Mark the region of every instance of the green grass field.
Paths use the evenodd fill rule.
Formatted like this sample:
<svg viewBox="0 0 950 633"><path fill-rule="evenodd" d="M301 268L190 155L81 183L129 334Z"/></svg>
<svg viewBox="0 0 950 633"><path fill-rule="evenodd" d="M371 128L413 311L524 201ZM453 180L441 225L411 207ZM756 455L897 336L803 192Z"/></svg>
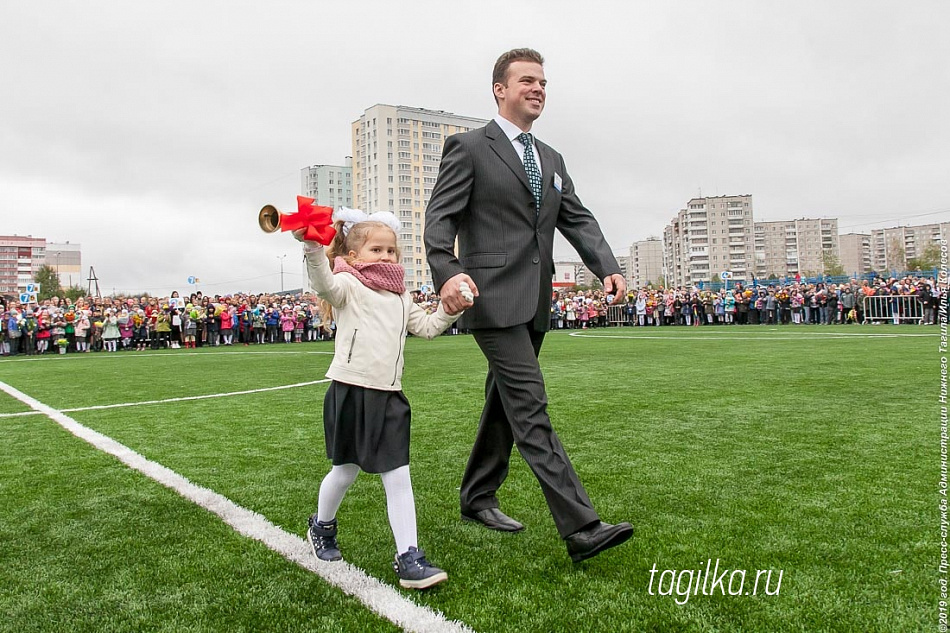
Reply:
<svg viewBox="0 0 950 633"><path fill-rule="evenodd" d="M522 534L500 534L459 520L457 491L480 413L485 364L471 336L408 341L404 388L413 408L412 468L421 546L451 578L430 592L401 594L477 631L917 631L936 627L938 540L937 500L939 363L936 328L878 326L749 328L612 328L581 337L550 333L541 352L552 421L603 520L633 522L636 536L626 544L580 565L571 564L531 472L517 455L500 497L503 509L528 527ZM29 407L0 391L0 631L390 631L398 628L317 576L229 528L219 518L79 439L42 414L13 416ZM251 390L321 379L330 360L330 343L187 351L73 355L0 361L0 380L57 410L149 401L153 404L73 411L68 416L302 537L322 478L327 471L320 414L325 384L215 398L160 402L167 399ZM341 547L347 560L388 584L397 585L390 566L393 549L379 477L362 474L339 510ZM772 570L770 594L728 595L721 594L660 595L662 570L702 570L710 558L726 570L747 569L745 590L750 590L757 570Z"/></svg>

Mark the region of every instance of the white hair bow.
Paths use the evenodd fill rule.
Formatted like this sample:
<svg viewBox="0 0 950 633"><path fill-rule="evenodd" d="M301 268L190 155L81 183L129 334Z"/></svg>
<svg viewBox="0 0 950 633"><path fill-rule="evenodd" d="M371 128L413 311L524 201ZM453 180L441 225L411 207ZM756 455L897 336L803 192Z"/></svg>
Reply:
<svg viewBox="0 0 950 633"><path fill-rule="evenodd" d="M343 233L345 237L354 224L361 222L370 221L380 222L389 226L398 236L401 226L401 224L394 214L388 211L380 211L368 214L361 210L344 207L339 207L334 212L332 218L335 221L343 221Z"/></svg>

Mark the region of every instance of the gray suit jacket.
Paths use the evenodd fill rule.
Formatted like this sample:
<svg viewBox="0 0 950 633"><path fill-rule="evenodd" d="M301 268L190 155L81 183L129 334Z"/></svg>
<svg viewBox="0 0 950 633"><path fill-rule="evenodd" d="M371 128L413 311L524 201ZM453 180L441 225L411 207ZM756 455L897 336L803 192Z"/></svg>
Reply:
<svg viewBox="0 0 950 633"><path fill-rule="evenodd" d="M621 270L594 217L577 196L561 155L537 139L534 148L540 153L542 169L542 199L540 212L536 214L534 200L524 167L511 142L495 122L491 121L483 128L448 137L445 142L440 170L425 216L425 239L428 260L437 290L455 274L465 272L475 281L480 294L473 307L464 313L458 323L464 328L504 328L531 322L538 331L549 330L552 289L554 230L559 230L576 250L588 268L601 279ZM458 240L458 257L455 252L456 236Z"/></svg>

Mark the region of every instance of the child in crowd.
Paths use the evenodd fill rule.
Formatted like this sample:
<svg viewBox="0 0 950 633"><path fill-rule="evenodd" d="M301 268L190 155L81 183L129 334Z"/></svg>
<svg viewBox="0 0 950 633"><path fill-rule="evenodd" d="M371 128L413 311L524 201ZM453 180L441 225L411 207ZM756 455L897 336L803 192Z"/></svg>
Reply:
<svg viewBox="0 0 950 633"><path fill-rule="evenodd" d="M127 309L124 308L120 310L118 317L118 325L121 342L121 349L124 351L131 349L131 343L134 332L134 325Z"/></svg>
<svg viewBox="0 0 950 633"><path fill-rule="evenodd" d="M36 342L36 350L37 354L42 354L46 352L49 346L49 342L51 337L51 321L47 309L44 308L39 310L37 317Z"/></svg>
<svg viewBox="0 0 950 633"><path fill-rule="evenodd" d="M299 344L302 340L305 325L307 321L306 313L302 307L296 313L296 319L294 333L294 341Z"/></svg>
<svg viewBox="0 0 950 633"><path fill-rule="evenodd" d="M105 315L103 322L102 338L106 351L111 352L117 351L117 343L119 336L118 319L111 308L105 310Z"/></svg>
<svg viewBox="0 0 950 633"><path fill-rule="evenodd" d="M320 330L322 326L322 318L315 305L313 306L311 312L310 323L310 327L307 331L307 341L316 341L320 340Z"/></svg>
<svg viewBox="0 0 950 633"><path fill-rule="evenodd" d="M133 328L133 339L136 351L145 351L149 338L148 324L148 320L144 309L138 308L132 316Z"/></svg>
<svg viewBox="0 0 950 633"><path fill-rule="evenodd" d="M89 351L87 340L88 333L91 327L89 316L86 310L78 310L74 326L74 337L77 352L81 352L85 353Z"/></svg>
<svg viewBox="0 0 950 633"><path fill-rule="evenodd" d="M197 332L199 313L190 302L185 307L182 317L183 321L183 335L186 348L194 349Z"/></svg>
<svg viewBox="0 0 950 633"><path fill-rule="evenodd" d="M291 306L285 304L282 309L282 313L280 317L280 325L284 340L285 343L290 343L295 325L296 322L292 310Z"/></svg>
<svg viewBox="0 0 950 633"><path fill-rule="evenodd" d="M59 341L64 339L66 322L62 312L57 312L55 316L52 317L51 324L51 339L54 346L59 346Z"/></svg>
<svg viewBox="0 0 950 633"><path fill-rule="evenodd" d="M233 344L233 332L234 316L229 305L225 305L220 314L220 335L222 339L222 345L229 346Z"/></svg>
<svg viewBox="0 0 950 633"><path fill-rule="evenodd" d="M417 547L416 516L409 470L410 405L401 390L405 331L432 340L459 317L447 314L442 306L430 316L406 293L396 234L400 223L389 211L366 216L362 211L341 208L335 215L337 233L326 251L318 242L303 242L310 283L321 299L320 311L326 324L335 319L338 334L334 358L326 375L332 379L324 400L324 424L327 455L334 465L321 483L317 511L309 520L308 538L317 557L330 562L342 558L337 542L337 511L344 496L360 471L380 473L386 493L389 519L398 551L392 566L403 588L425 589L448 579L446 572L432 565ZM294 233L302 241L303 230Z"/></svg>
<svg viewBox="0 0 950 633"><path fill-rule="evenodd" d="M264 313L259 305L252 310L252 323L255 342L258 344L263 344L264 340L266 325Z"/></svg>

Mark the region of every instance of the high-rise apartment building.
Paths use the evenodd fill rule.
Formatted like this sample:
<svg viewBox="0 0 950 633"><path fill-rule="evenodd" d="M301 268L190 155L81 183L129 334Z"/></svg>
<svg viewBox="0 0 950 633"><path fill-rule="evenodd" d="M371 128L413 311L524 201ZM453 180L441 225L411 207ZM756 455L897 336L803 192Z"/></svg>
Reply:
<svg viewBox="0 0 950 633"><path fill-rule="evenodd" d="M487 120L427 109L377 104L366 110L352 125L353 199L356 207L369 213L384 210L393 212L401 223L401 230L397 236L406 273L406 287L412 289L431 284L431 276L426 261L423 240L424 214L437 178L445 138L453 134L484 126Z"/></svg>
<svg viewBox="0 0 950 633"><path fill-rule="evenodd" d="M873 270L881 274L904 272L907 268L907 260L919 257L923 254L927 245L943 239L950 239L950 223L931 224L880 229L871 231L871 263Z"/></svg>
<svg viewBox="0 0 950 633"><path fill-rule="evenodd" d="M803 218L794 220L754 222L755 266L755 274L759 279L776 278L791 278L797 275L808 277L825 273L825 253L839 259L838 224L837 219L813 219Z"/></svg>
<svg viewBox="0 0 950 633"><path fill-rule="evenodd" d="M15 296L25 291L28 284L33 282L35 275L46 262L46 240L42 238L35 238L31 236L17 236L0 236L0 295Z"/></svg>
<svg viewBox="0 0 950 633"><path fill-rule="evenodd" d="M335 208L340 206L353 207L352 184L352 157L346 157L345 165L315 165L301 169L301 191L303 196L314 198L316 204Z"/></svg>
<svg viewBox="0 0 950 633"><path fill-rule="evenodd" d="M630 289L635 290L651 284L655 284L664 276L663 269L663 241L658 238L651 238L646 240L635 242L630 246L629 257L629 263L627 271L627 281Z"/></svg>
<svg viewBox="0 0 950 633"><path fill-rule="evenodd" d="M691 199L664 230L663 244L664 276L668 285L689 287L711 281L723 271L729 271L735 281L750 281L754 271L753 207L751 195L738 195L697 198Z"/></svg>
<svg viewBox="0 0 950 633"><path fill-rule="evenodd" d="M872 271L871 256L871 235L867 234L850 233L838 236L839 244L840 262L846 274L850 276L859 276Z"/></svg>

